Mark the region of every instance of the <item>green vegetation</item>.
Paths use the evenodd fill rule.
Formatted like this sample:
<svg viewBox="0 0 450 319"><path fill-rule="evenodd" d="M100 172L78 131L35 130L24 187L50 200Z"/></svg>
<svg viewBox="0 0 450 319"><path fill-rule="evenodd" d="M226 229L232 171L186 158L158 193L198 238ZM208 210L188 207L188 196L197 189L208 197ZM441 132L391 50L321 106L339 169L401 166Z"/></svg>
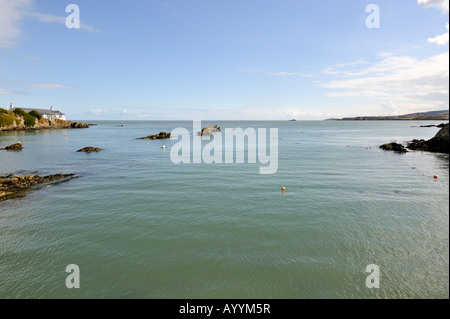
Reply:
<svg viewBox="0 0 450 319"><path fill-rule="evenodd" d="M33 116L29 114L25 113L24 122L24 124L28 127L34 127L36 123L36 118Z"/></svg>
<svg viewBox="0 0 450 319"><path fill-rule="evenodd" d="M37 111L33 110L28 113L23 110L24 109L19 108L13 109L15 110L10 111L0 108L0 127L6 127L15 125L21 127L23 130L23 124L28 128L32 128L36 126L37 123L43 119L42 115ZM58 124L62 124L59 121Z"/></svg>
<svg viewBox="0 0 450 319"><path fill-rule="evenodd" d="M24 110L20 108L17 108L12 111L17 115L25 118L27 114Z"/></svg>
<svg viewBox="0 0 450 319"><path fill-rule="evenodd" d="M6 113L1 112L0 115L0 127L10 126L14 123L16 118L12 115L8 114L8 112Z"/></svg>
<svg viewBox="0 0 450 319"><path fill-rule="evenodd" d="M35 110L33 110L28 113L28 114L38 119L39 120L43 119L42 118L42 115L38 112Z"/></svg>
<svg viewBox="0 0 450 319"><path fill-rule="evenodd" d="M30 114L25 112L24 110L20 108L17 108L13 110L14 114L16 115L24 118L24 122L25 126L30 127L34 127L36 124L36 119L42 116L36 111L31 111ZM12 122L9 119L8 123L11 122L11 123L6 125L11 125L14 121L14 116Z"/></svg>

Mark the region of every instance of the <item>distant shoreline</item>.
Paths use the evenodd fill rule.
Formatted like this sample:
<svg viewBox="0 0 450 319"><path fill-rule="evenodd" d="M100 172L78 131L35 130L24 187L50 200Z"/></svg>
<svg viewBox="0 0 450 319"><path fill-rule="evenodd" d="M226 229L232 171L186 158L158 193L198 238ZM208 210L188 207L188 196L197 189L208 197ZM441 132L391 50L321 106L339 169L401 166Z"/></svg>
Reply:
<svg viewBox="0 0 450 319"><path fill-rule="evenodd" d="M332 118L326 120L345 121L378 121L382 120L389 121L395 120L404 121L422 121L428 120L445 121L449 121L449 110L443 110L441 111L435 111L419 113L408 114L404 115L392 116L367 116L347 117L339 119Z"/></svg>

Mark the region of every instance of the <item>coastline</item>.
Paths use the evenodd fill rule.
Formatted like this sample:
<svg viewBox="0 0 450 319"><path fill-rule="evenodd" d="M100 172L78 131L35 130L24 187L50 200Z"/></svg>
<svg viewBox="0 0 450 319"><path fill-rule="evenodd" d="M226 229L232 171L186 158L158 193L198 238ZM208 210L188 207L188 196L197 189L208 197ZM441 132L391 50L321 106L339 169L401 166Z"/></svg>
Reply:
<svg viewBox="0 0 450 319"><path fill-rule="evenodd" d="M22 123L18 124L16 122L12 125L0 126L0 132L21 131L51 130L62 129L70 129L85 128L89 128L91 124L84 123L80 122L75 122L63 120L50 119L46 120L41 120L33 126L29 127Z"/></svg>

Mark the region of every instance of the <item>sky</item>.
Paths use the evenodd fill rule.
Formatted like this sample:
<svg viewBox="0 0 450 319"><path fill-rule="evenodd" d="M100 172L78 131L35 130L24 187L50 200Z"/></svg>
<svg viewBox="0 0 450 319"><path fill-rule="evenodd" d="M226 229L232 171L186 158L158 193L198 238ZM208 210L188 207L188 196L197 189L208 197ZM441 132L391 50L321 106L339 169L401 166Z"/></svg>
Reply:
<svg viewBox="0 0 450 319"><path fill-rule="evenodd" d="M365 115L393 115L449 109L449 0L313 0L153 0L149 1L135 0L0 0L0 107L6 108L11 102L16 107L49 109L50 105L66 114L69 120L190 120L194 119L223 120L315 120ZM80 28L68 28L65 19L74 12L65 10L69 4L77 4L80 15ZM379 10L369 10L373 3Z"/></svg>

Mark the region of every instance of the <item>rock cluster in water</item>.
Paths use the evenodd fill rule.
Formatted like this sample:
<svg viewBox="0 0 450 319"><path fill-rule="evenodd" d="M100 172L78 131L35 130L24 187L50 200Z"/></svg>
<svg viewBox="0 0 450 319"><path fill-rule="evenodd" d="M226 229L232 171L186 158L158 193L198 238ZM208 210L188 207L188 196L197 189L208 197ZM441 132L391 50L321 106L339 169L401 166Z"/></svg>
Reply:
<svg viewBox="0 0 450 319"><path fill-rule="evenodd" d="M164 131L158 134L152 135L145 137L143 137L138 139L148 140L163 139L167 139L171 138L171 133L167 133Z"/></svg>
<svg viewBox="0 0 450 319"><path fill-rule="evenodd" d="M16 176L11 174L7 176L0 176L0 201L17 196L28 190L32 187L41 184L46 184L57 181L60 182L65 182L78 177L73 174L60 174L50 175L42 177L38 175Z"/></svg>
<svg viewBox="0 0 450 319"><path fill-rule="evenodd" d="M402 144L398 144L398 143L393 142L391 143L385 144L380 146L380 148L384 150L397 152L400 153L404 153L408 152Z"/></svg>
<svg viewBox="0 0 450 319"><path fill-rule="evenodd" d="M432 152L449 153L449 125L447 122L441 129L436 135L436 136L431 139L427 141L423 140L424 139L418 140L416 139L408 143L407 149L414 150L427 151Z"/></svg>

